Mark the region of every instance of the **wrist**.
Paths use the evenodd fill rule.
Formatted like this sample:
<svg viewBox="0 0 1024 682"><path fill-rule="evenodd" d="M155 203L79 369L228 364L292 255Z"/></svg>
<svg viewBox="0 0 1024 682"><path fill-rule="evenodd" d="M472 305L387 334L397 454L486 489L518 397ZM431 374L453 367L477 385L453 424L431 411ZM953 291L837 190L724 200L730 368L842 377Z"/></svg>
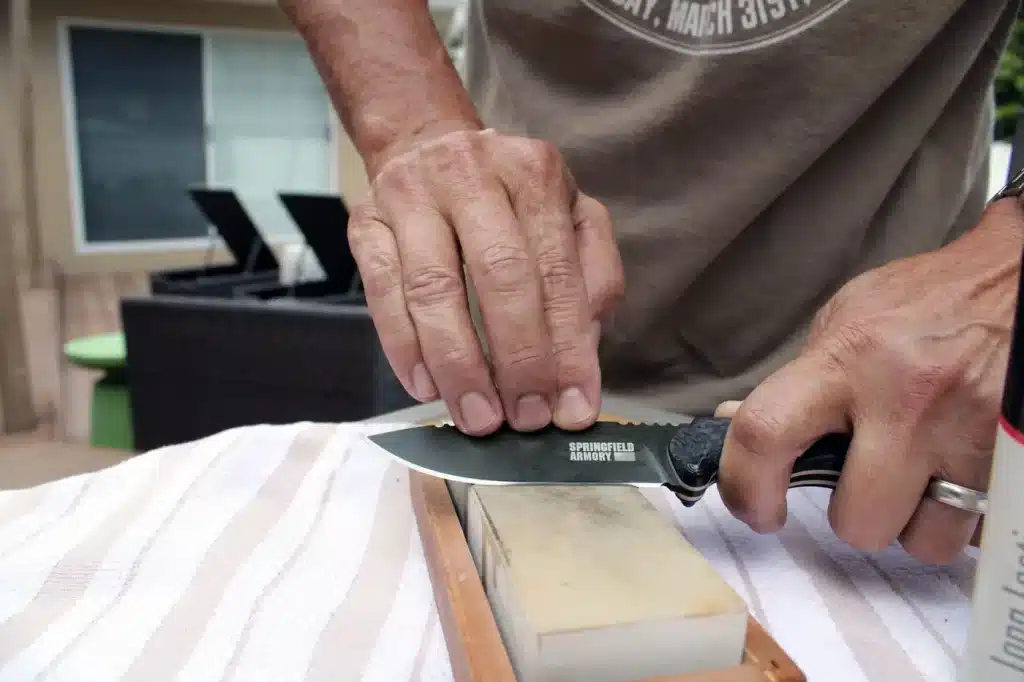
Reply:
<svg viewBox="0 0 1024 682"><path fill-rule="evenodd" d="M983 263L1000 266L1010 264L1015 272L1019 271L1024 247L1024 199L1017 197L1008 197L992 201L986 206L976 227L959 240L967 241L968 251L979 252L978 256Z"/></svg>
<svg viewBox="0 0 1024 682"><path fill-rule="evenodd" d="M418 36L403 46L394 45L385 53L365 56L358 66L365 69L346 99L350 109L349 127L354 143L364 162L368 176L372 179L387 161L420 143L458 130L478 130L482 128L476 109L434 27L432 18L427 14L409 35Z"/></svg>
<svg viewBox="0 0 1024 682"><path fill-rule="evenodd" d="M304 39L343 125L362 159L370 178L374 177L385 161L420 141L457 130L479 129L481 125L475 108L449 56L426 3L422 0L375 0L371 2L340 2L336 0L277 0Z"/></svg>
<svg viewBox="0 0 1024 682"><path fill-rule="evenodd" d="M369 112L360 125L363 131L362 144L356 143L365 164L368 175L372 180L388 161L413 149L417 146L451 133L483 130L483 124L475 117L462 117L434 120L411 120L397 123L388 117Z"/></svg>
<svg viewBox="0 0 1024 682"><path fill-rule="evenodd" d="M951 267L963 271L966 299L973 310L987 310L992 320L1008 327L1012 321L1024 249L1024 204L1019 197L1007 197L992 201L986 206L976 227L945 247Z"/></svg>
<svg viewBox="0 0 1024 682"><path fill-rule="evenodd" d="M975 226L944 247L939 251L950 252L960 257L968 256L975 262L987 264L994 262L1020 261L1024 244L1024 199L1012 197L994 198L985 206Z"/></svg>

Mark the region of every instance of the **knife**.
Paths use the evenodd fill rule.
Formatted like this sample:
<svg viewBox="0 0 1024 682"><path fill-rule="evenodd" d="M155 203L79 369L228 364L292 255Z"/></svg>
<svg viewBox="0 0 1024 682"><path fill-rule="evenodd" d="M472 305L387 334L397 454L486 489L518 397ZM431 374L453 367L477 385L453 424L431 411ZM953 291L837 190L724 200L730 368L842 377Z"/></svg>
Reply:
<svg viewBox="0 0 1024 682"><path fill-rule="evenodd" d="M684 425L600 422L583 431L566 431L553 426L534 432L516 432L507 426L488 436L468 436L450 425L426 425L370 435L368 440L412 469L449 480L485 485L631 485L639 487L667 486L686 507L694 506L717 480L724 441L730 422L728 418L698 417ZM836 488L851 440L849 434L828 434L810 446L793 464L789 487Z"/></svg>

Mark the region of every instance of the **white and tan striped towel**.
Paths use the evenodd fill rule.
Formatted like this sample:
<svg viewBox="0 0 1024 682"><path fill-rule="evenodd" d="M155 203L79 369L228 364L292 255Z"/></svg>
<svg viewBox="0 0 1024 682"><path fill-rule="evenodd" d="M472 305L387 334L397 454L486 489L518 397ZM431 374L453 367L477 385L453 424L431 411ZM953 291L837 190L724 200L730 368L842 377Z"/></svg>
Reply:
<svg viewBox="0 0 1024 682"><path fill-rule="evenodd" d="M297 424L236 429L196 442L153 451L106 470L0 496L0 682L152 682L172 680L183 682L443 682L453 679L408 495L405 469L359 438L365 431L400 426ZM823 513L827 496L794 490L791 523L778 535L758 536L730 517L713 491L702 504L686 510L665 496L658 505L678 519L686 536L747 599L755 616L770 630L814 682L952 682L957 655L964 643L973 557L945 569L922 567L895 550L868 558L847 548L832 537Z"/></svg>

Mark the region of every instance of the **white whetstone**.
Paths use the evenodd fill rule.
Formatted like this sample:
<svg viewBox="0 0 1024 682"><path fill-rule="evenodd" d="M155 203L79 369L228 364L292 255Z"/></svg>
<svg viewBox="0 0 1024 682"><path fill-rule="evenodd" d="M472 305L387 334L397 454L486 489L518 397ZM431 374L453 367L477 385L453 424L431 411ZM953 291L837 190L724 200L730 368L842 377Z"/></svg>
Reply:
<svg viewBox="0 0 1024 682"><path fill-rule="evenodd" d="M742 662L748 614L745 602L638 489L631 486L469 486L463 516L467 538L519 682L634 682L650 677L726 668Z"/></svg>

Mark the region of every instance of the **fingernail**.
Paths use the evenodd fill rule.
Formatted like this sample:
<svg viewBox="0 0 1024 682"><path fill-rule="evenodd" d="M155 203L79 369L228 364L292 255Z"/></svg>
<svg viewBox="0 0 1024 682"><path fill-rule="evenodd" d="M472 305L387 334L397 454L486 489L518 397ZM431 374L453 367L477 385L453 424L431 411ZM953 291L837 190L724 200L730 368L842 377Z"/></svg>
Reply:
<svg viewBox="0 0 1024 682"><path fill-rule="evenodd" d="M548 425L552 417L552 413L547 401L540 394L530 394L519 397L516 407L516 427L523 430L536 430Z"/></svg>
<svg viewBox="0 0 1024 682"><path fill-rule="evenodd" d="M732 400L734 401L725 401L718 405L714 412L713 416L717 418L730 418L734 416L738 410L741 404L741 401Z"/></svg>
<svg viewBox="0 0 1024 682"><path fill-rule="evenodd" d="M565 390L560 396L556 408L555 416L560 425L566 426L577 425L590 420L592 416L592 407L580 389L573 387Z"/></svg>
<svg viewBox="0 0 1024 682"><path fill-rule="evenodd" d="M497 422L498 416L484 396L479 393L469 393L464 395L458 400L463 424L466 429L474 432L486 430Z"/></svg>
<svg viewBox="0 0 1024 682"><path fill-rule="evenodd" d="M413 387L416 394L416 398L422 401L428 401L434 399L437 394L436 387L426 367L422 362L414 366L412 373Z"/></svg>

